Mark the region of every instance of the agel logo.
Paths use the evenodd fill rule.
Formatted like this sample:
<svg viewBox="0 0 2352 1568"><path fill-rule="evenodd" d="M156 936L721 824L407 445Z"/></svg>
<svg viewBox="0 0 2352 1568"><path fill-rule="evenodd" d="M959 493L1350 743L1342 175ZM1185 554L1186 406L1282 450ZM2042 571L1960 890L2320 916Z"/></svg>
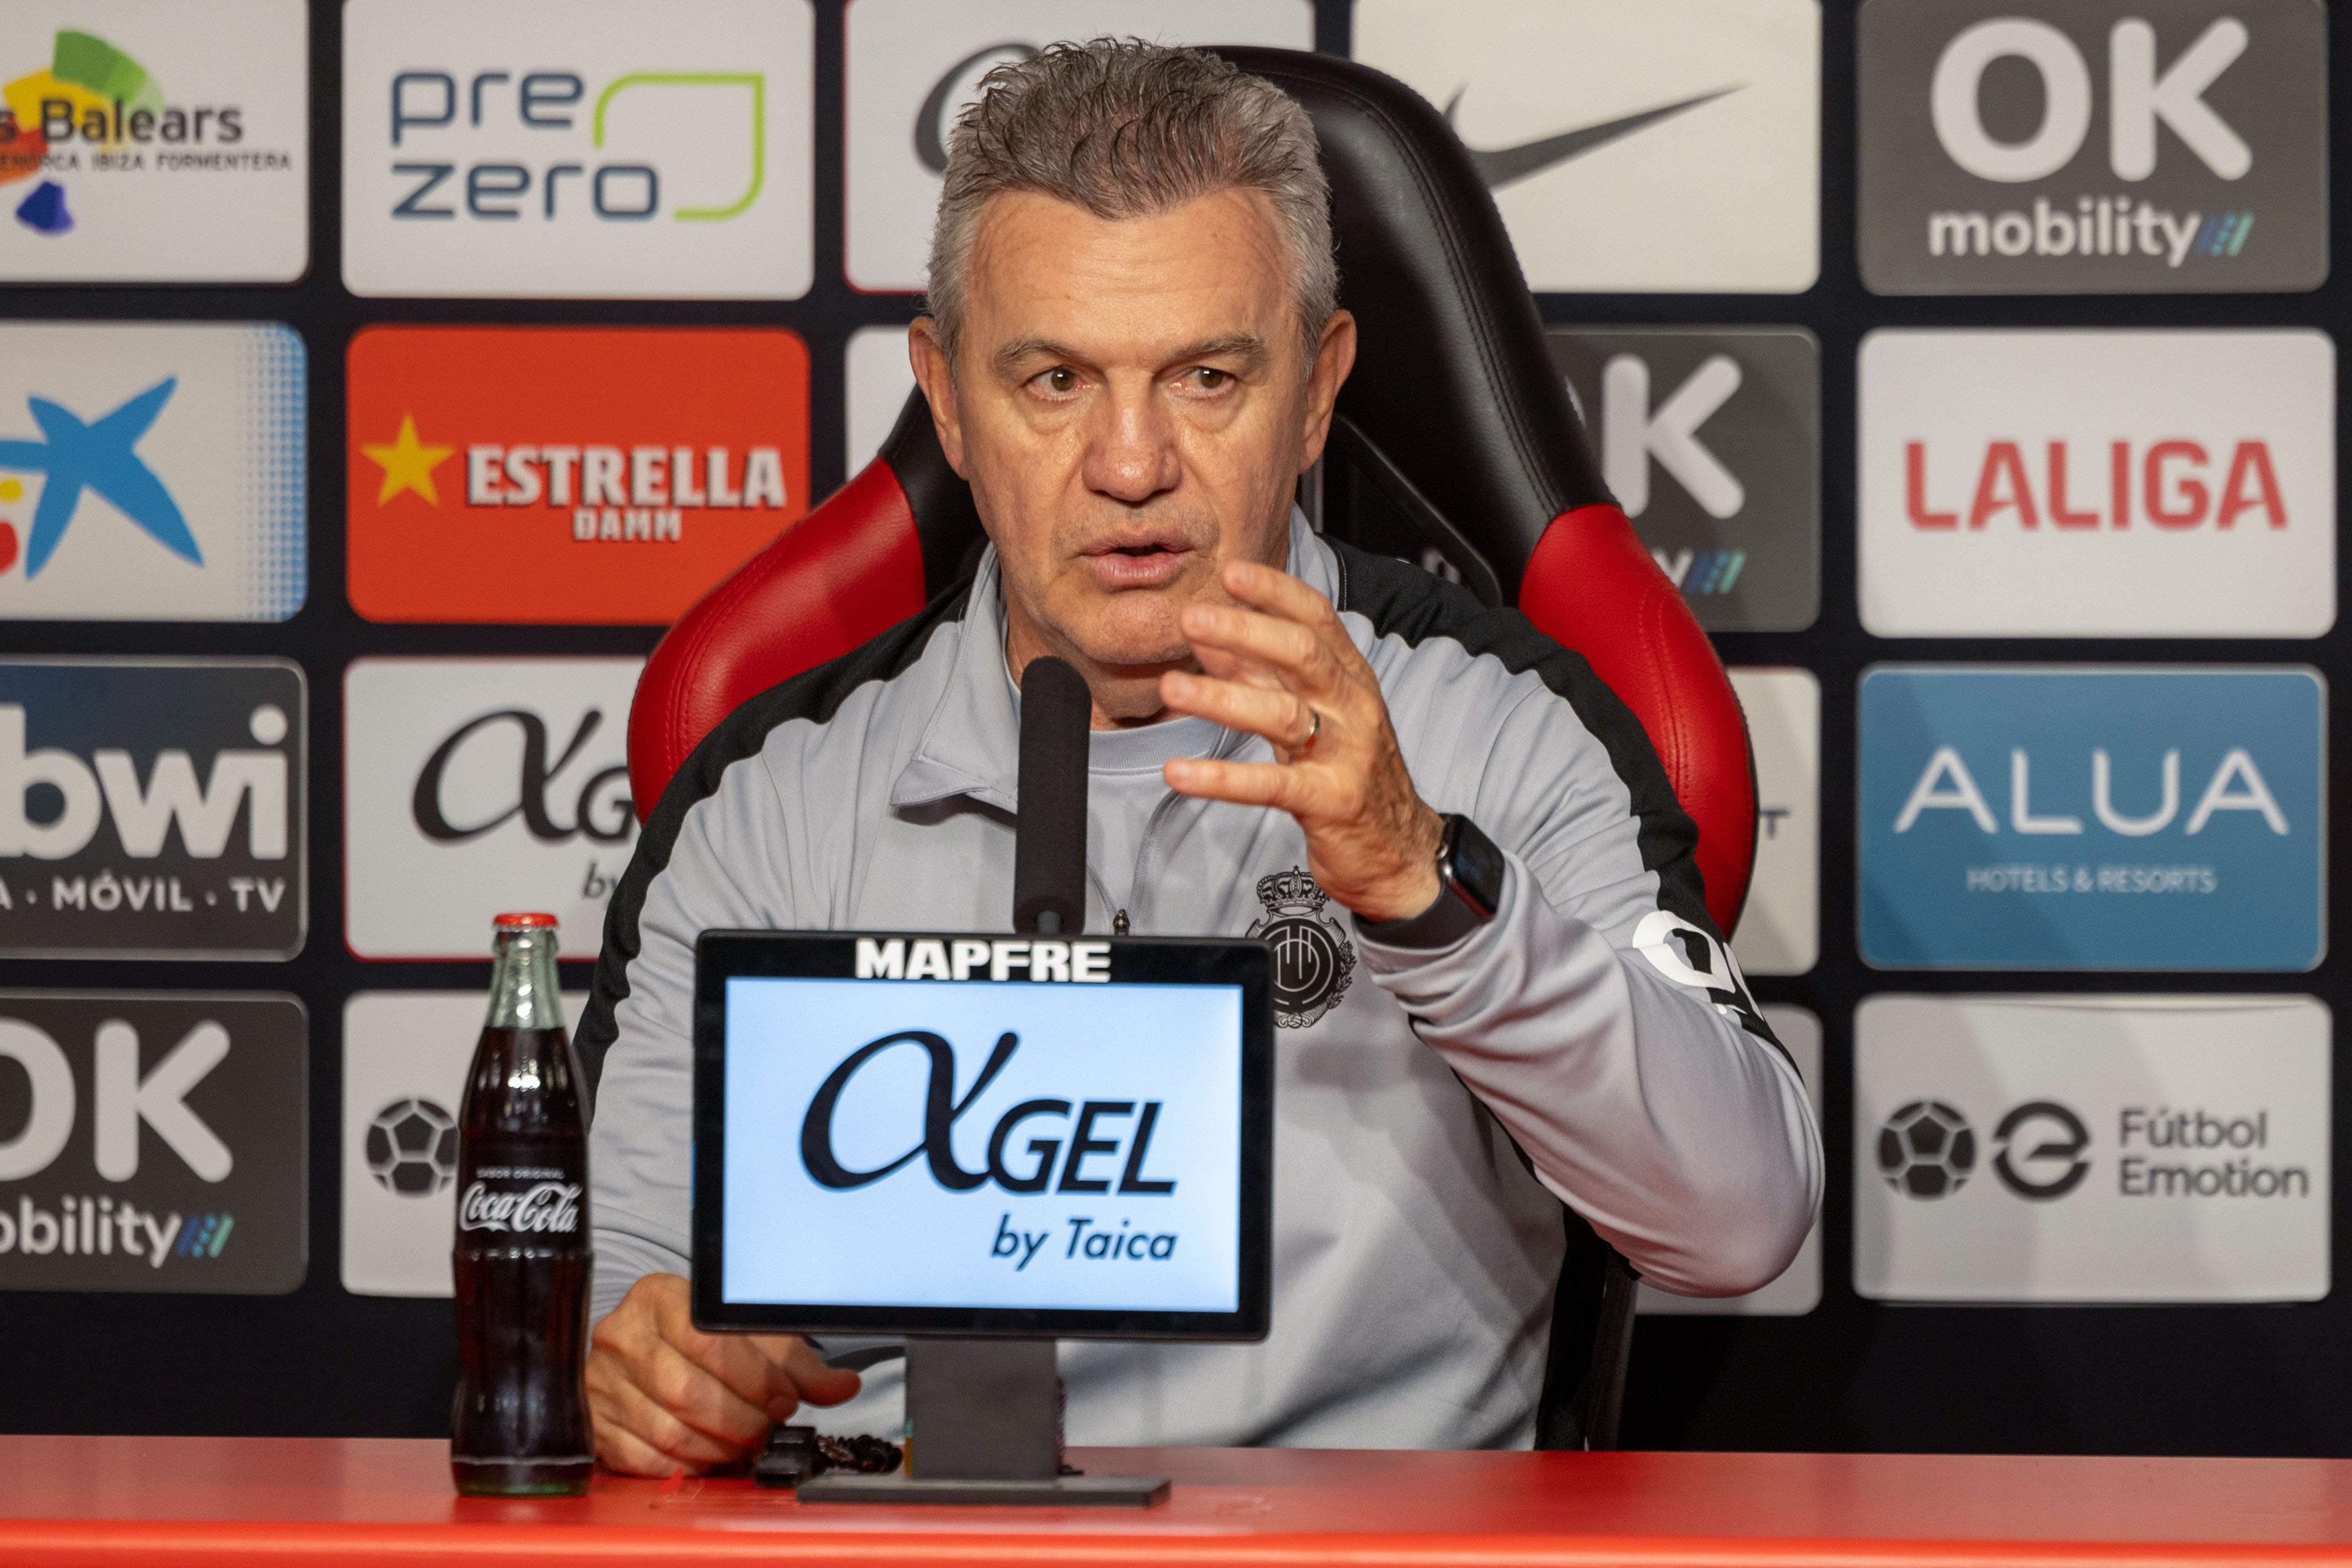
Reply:
<svg viewBox="0 0 2352 1568"><path fill-rule="evenodd" d="M2303 289L2325 276L2325 16L2313 0L2255 0L2225 7L2202 0L2102 0L2028 15L1982 0L1930 9L1875 0L1862 14L1864 271L1873 289L1888 292Z"/></svg>
<svg viewBox="0 0 2352 1568"><path fill-rule="evenodd" d="M814 1183L830 1191L851 1191L881 1181L921 1158L936 1185L952 1194L972 1193L992 1183L1006 1193L1027 1197L1043 1194L1166 1196L1177 1191L1176 1178L1156 1179L1145 1173L1150 1145L1164 1107L1161 1100L1087 1100L1075 1110L1067 1099L1033 1098L1003 1112L989 1137L985 1168L966 1170L952 1147L954 1124L1007 1067L1020 1047L1016 1032L1003 1032L971 1087L957 1097L955 1048L942 1037L929 1030L907 1030L873 1040L847 1055L819 1086L802 1121L799 1148L803 1163ZM833 1129L840 1100L861 1068L900 1045L924 1050L929 1062L920 1141L897 1158L866 1170L850 1170L836 1152ZM1092 1216L1071 1216L1066 1258L1165 1260L1174 1256L1177 1234L1132 1228L1132 1219L1122 1220L1119 1232L1097 1227ZM1013 1259L1016 1273L1026 1268L1051 1233L1014 1229L1009 1210L1000 1219L989 1256ZM1065 1137L1030 1137L1021 1152L1008 1156L1008 1145L1024 1133L1055 1131L1053 1122L1064 1123ZM1023 1152L1029 1159L1026 1169L1013 1168Z"/></svg>

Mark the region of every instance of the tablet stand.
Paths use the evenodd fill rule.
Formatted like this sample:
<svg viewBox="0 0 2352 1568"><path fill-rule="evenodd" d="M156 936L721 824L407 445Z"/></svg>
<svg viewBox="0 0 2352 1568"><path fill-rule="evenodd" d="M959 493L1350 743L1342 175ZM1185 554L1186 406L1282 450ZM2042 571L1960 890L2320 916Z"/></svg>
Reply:
<svg viewBox="0 0 2352 1568"><path fill-rule="evenodd" d="M802 1502L911 1503L1145 1507L1166 1500L1171 1486L1167 1479L1065 1473L1061 1461L1060 1396L1055 1342L1048 1340L910 1338L907 1341L906 1396L909 1427L906 1472L885 1476L832 1472L801 1483L796 1493Z"/></svg>

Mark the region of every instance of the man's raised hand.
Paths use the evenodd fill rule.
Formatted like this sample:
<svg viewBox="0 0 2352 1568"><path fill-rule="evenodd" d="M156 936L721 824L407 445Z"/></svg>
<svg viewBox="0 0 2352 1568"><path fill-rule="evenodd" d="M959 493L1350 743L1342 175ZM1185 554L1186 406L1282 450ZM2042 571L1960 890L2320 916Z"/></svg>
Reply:
<svg viewBox="0 0 2352 1568"><path fill-rule="evenodd" d="M1305 831L1309 871L1329 895L1367 921L1391 921L1416 916L1433 902L1440 889L1434 862L1443 826L1437 813L1419 797L1406 767L1376 678L1326 597L1298 579L1269 566L1236 560L1223 567L1222 584L1237 605L1195 603L1183 609L1180 623L1203 673L1170 672L1161 678L1161 699L1169 709L1267 738L1280 761L1273 764L1197 758L1170 760L1163 773L1171 789L1195 796L1276 807L1290 814Z"/></svg>

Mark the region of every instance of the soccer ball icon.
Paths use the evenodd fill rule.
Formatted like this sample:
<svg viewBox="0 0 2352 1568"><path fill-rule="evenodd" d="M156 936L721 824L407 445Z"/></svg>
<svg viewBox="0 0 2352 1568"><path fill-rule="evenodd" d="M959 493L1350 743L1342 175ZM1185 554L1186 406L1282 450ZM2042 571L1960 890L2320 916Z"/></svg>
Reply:
<svg viewBox="0 0 2352 1568"><path fill-rule="evenodd" d="M1962 1111L1940 1100L1918 1100L1901 1106L1888 1119L1878 1134L1877 1159L1879 1168L1889 1185L1916 1198L1935 1199L1958 1192L1972 1172L1977 1154L1976 1137Z"/></svg>
<svg viewBox="0 0 2352 1568"><path fill-rule="evenodd" d="M404 1196L427 1196L446 1189L454 1179L457 1163L458 1131L455 1120L444 1107L425 1098L407 1098L390 1103L373 1117L366 1134L365 1155L370 1171L383 1188Z"/></svg>

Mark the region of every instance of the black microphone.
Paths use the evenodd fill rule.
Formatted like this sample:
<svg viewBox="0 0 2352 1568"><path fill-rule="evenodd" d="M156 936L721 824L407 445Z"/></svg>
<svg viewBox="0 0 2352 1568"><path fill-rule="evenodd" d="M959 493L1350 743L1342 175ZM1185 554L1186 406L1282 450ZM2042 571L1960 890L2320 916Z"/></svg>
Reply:
<svg viewBox="0 0 2352 1568"><path fill-rule="evenodd" d="M1081 932L1085 921L1088 746L1092 704L1088 686L1067 661L1043 656L1028 663L1021 682L1022 704L1013 921L1014 931L1051 936Z"/></svg>

